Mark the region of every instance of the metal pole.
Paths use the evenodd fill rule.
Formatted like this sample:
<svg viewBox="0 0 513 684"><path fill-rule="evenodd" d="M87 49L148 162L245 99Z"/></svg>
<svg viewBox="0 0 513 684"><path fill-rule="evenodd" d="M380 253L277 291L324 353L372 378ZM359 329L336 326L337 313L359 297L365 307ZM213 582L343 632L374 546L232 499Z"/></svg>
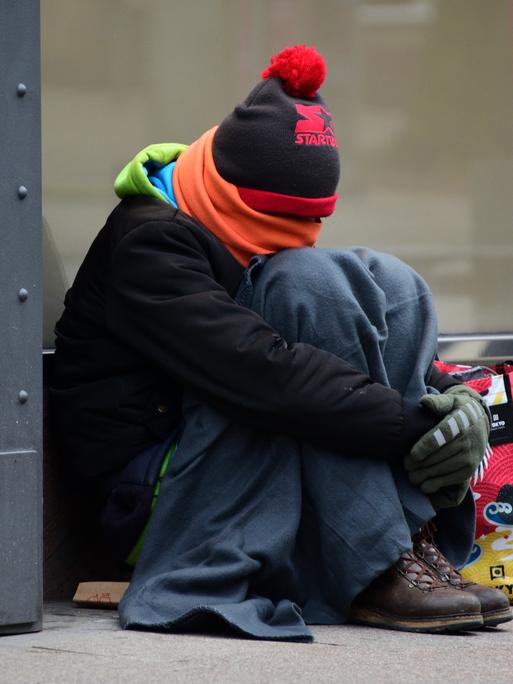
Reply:
<svg viewBox="0 0 513 684"><path fill-rule="evenodd" d="M0 0L0 325L0 634L41 630L42 600L42 397L41 369L42 362L41 185L40 80L40 35L39 2L35 0Z"/></svg>

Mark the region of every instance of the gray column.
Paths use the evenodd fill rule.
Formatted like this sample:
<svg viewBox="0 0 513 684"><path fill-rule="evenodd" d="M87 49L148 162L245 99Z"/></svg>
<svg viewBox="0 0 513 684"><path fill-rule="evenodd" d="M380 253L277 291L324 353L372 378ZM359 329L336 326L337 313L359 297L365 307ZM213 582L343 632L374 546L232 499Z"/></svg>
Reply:
<svg viewBox="0 0 513 684"><path fill-rule="evenodd" d="M0 634L37 630L41 628L42 600L42 469L41 322L42 299L41 256L41 171L39 2L35 0L0 0L0 326Z"/></svg>

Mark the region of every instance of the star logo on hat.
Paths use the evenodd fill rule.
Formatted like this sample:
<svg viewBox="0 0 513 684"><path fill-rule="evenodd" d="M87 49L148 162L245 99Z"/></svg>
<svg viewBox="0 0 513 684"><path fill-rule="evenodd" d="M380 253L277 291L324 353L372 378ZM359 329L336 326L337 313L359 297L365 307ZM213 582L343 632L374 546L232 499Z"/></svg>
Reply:
<svg viewBox="0 0 513 684"><path fill-rule="evenodd" d="M326 110L321 106L321 110L318 116L322 118L324 122L324 128L323 133L330 132L333 136L334 132L332 120L331 113Z"/></svg>
<svg viewBox="0 0 513 684"><path fill-rule="evenodd" d="M337 142L334 133L331 114L325 108L318 104L313 105L295 104L296 111L302 117L296 122L295 131L296 135L295 142L297 144L337 146Z"/></svg>

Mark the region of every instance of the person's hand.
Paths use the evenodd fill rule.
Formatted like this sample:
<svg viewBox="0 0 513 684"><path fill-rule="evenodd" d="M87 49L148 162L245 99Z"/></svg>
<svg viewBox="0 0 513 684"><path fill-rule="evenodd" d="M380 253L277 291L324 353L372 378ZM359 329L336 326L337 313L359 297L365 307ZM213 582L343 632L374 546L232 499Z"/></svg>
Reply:
<svg viewBox="0 0 513 684"><path fill-rule="evenodd" d="M431 394L422 397L421 404L442 419L437 426L424 435L414 446L404 461L411 482L419 486L423 492L429 495L440 493L432 498L435 507L458 505L465 496L471 476L475 471L485 452L489 434L489 413L487 407L483 406L480 395L469 387L458 385L439 395Z"/></svg>
<svg viewBox="0 0 513 684"><path fill-rule="evenodd" d="M477 391L470 387L466 385L462 384L458 384L450 387L443 393L446 395L450 395L454 394L459 395L466 395L476 401L484 411L489 422L491 422L491 413L489 408L484 398Z"/></svg>

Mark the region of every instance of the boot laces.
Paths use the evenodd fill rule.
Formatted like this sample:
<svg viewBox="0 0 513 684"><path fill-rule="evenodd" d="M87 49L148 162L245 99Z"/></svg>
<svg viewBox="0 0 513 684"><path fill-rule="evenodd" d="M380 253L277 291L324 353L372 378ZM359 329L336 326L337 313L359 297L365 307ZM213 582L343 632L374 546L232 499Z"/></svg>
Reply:
<svg viewBox="0 0 513 684"><path fill-rule="evenodd" d="M424 591L429 591L446 586L446 582L437 575L427 563L413 551L409 551L402 554L396 566L398 571L409 581L410 585L415 586Z"/></svg>
<svg viewBox="0 0 513 684"><path fill-rule="evenodd" d="M435 544L434 537L436 530L435 524L430 520L413 539L415 553L429 566L435 569L443 579L453 585L461 586L468 584L460 573L441 552Z"/></svg>

